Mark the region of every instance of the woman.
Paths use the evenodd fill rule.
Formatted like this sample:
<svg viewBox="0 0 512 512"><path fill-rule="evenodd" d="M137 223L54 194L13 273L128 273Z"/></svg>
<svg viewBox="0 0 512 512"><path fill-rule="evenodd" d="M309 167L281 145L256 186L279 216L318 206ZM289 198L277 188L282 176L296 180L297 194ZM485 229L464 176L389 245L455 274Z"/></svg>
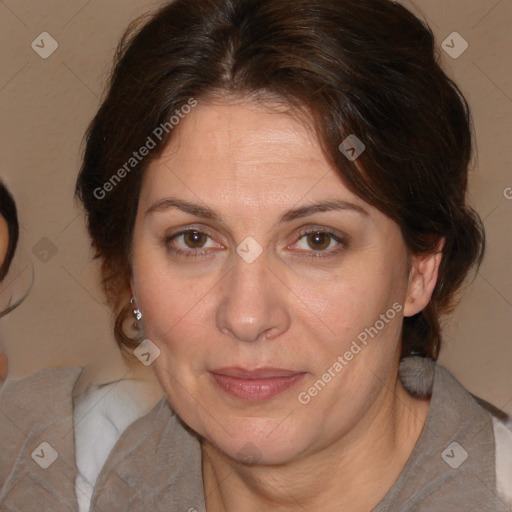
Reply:
<svg viewBox="0 0 512 512"><path fill-rule="evenodd" d="M4 281L13 260L17 245L19 236L19 228L16 205L12 196L4 185L0 180L0 282ZM4 381L7 375L8 369L8 361L6 356L2 349L0 340L0 384ZM13 304L9 303L6 308L0 311L0 317L4 316L15 308L20 302ZM4 294L2 289L2 296Z"/></svg>
<svg viewBox="0 0 512 512"><path fill-rule="evenodd" d="M19 227L16 206L13 198L3 183L0 180L0 281L3 281L8 272L14 256L19 236Z"/></svg>
<svg viewBox="0 0 512 512"><path fill-rule="evenodd" d="M90 235L103 267L106 291L117 314L116 332L119 341L133 347L145 337L157 356L153 365L171 407L200 440L202 477L206 510L294 508L352 510L394 510L412 501L427 510L449 503L490 509L497 495L489 486L495 465L483 461L472 437L479 430L490 447L494 438L491 421L444 369L436 369L433 398L408 394L398 378L399 359L416 354L435 361L441 348L440 317L451 308L454 296L471 267L481 261L484 237L478 216L464 202L471 145L469 110L463 97L436 63L431 32L402 6L386 1L199 1L177 1L165 7L123 47L107 97L90 128L78 190L88 216ZM142 323L140 337L131 341L121 328L133 306ZM443 408L459 403L452 418L441 421ZM190 470L199 473L199 458ZM485 485L474 476L483 472Z"/></svg>
<svg viewBox="0 0 512 512"><path fill-rule="evenodd" d="M441 345L440 318L452 308L454 296L470 270L482 260L484 240L481 222L465 201L472 144L469 111L462 94L437 65L431 31L402 6L387 0L178 0L164 7L133 35L130 31L122 42L107 95L88 132L83 166L77 184L97 258L101 259L105 291L116 316L115 337L145 364L152 364L166 395L150 412L130 425L121 435L97 478L90 510L252 511L271 510L371 511L398 510L509 510L511 482L505 479L512 441L504 426L479 406L447 370L435 364ZM48 473L56 511L71 495L55 485L71 461L69 444L64 451L66 463ZM139 332L127 332L135 316Z"/></svg>

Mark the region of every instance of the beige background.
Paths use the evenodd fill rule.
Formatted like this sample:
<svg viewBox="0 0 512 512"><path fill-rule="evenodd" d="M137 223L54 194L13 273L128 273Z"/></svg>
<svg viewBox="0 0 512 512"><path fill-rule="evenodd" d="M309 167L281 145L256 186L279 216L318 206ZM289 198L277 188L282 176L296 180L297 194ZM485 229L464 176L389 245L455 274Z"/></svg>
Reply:
<svg viewBox="0 0 512 512"><path fill-rule="evenodd" d="M82 136L99 103L117 42L130 19L163 3L137 0L44 1L6 0L0 3L1 74L0 83L1 135L0 172L17 199L22 227L22 237L19 256L1 297L20 294L30 280L30 267L35 271L35 282L29 299L15 312L1 321L1 339L9 358L13 376L26 375L42 367L56 365L86 365L91 379L98 380L122 374L119 357L110 329L110 319L97 283L97 270L91 260L82 217L73 200L73 191L80 161ZM404 0L404 4L427 19L436 33L438 45L455 30L469 43L468 49L457 59L451 58L439 47L446 68L460 86L472 106L475 122L478 158L471 176L471 202L485 221L488 239L488 251L480 272L464 294L462 303L446 329L446 344L440 360L473 392L512 413L512 350L511 346L512 310L512 198L512 182L510 142L512 114L511 34L512 0ZM42 59L30 45L43 32L48 32L58 43L58 48L48 59Z"/></svg>

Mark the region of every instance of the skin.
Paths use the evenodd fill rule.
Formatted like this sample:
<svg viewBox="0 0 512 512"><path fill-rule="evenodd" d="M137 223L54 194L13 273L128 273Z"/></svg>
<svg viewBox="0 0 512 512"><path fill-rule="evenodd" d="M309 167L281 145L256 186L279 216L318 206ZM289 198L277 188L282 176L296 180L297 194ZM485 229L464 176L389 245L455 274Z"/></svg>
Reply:
<svg viewBox="0 0 512 512"><path fill-rule="evenodd" d="M7 254L9 240L9 236L8 227L6 220L0 215L0 265L3 263Z"/></svg>
<svg viewBox="0 0 512 512"><path fill-rule="evenodd" d="M0 266L2 265L5 259L7 252L8 248L9 238L8 226L6 220L0 215ZM8 372L8 363L7 356L2 352L0 352L0 380L5 380Z"/></svg>
<svg viewBox="0 0 512 512"><path fill-rule="evenodd" d="M8 371L8 359L5 353L0 352L0 381L4 381L7 377Z"/></svg>
<svg viewBox="0 0 512 512"><path fill-rule="evenodd" d="M202 470L208 511L333 510L357 512L371 510L393 485L414 448L428 413L429 401L411 398L397 379L402 318L422 310L430 299L437 277L440 255L409 255L397 223L353 194L325 158L311 130L289 113L243 101L200 104L183 120L163 154L149 166L143 181L134 231L132 261L132 291L143 316L145 334L162 352L152 365L170 403L182 419L202 437ZM271 366L307 372L301 383L266 401L251 402L231 397L215 384L208 370L226 366L253 368ZM403 308L306 406L298 402L298 394L312 386L350 346L358 334L374 324L396 302ZM320 212L279 224L283 212L303 205L333 199L345 201L365 211L350 209ZM223 221L205 218L170 207L147 211L169 196L213 209ZM255 238L264 252L250 264L237 254L236 247L248 236ZM308 228L333 231L343 244L326 235L319 241L301 233ZM173 236L189 227L208 234L204 237ZM248 442L257 455L253 463L246 461ZM170 248L196 253L196 257L175 254Z"/></svg>

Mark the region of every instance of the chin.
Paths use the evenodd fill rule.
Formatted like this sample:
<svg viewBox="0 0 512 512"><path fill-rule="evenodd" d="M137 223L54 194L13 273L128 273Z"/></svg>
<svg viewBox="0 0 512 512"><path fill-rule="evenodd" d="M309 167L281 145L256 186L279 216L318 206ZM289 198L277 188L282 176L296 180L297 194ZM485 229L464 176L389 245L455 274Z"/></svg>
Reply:
<svg viewBox="0 0 512 512"><path fill-rule="evenodd" d="M268 418L245 418L247 419L237 418L230 422L229 434L223 430L212 435L205 436L210 444L214 445L217 449L229 457L241 463L249 465L276 465L288 463L299 455L306 448L307 440L297 432L304 432L304 428L297 431L281 428L284 424L279 425L280 421Z"/></svg>

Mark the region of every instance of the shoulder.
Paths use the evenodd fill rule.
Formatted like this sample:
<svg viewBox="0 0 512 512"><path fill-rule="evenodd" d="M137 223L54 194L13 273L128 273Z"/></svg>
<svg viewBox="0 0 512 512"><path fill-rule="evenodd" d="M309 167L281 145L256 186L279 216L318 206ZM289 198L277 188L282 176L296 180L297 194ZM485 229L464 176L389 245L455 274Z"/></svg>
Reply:
<svg viewBox="0 0 512 512"><path fill-rule="evenodd" d="M150 384L142 380L126 378L97 385L91 385L74 397L75 456L78 474L76 484L76 492L80 510L89 510L91 496L98 476L110 453L125 429L133 422L147 414L155 403Z"/></svg>
<svg viewBox="0 0 512 512"><path fill-rule="evenodd" d="M173 510L173 504L186 501L197 494L197 510L204 510L203 497L197 493L202 488L201 459L200 442L196 434L185 425L172 410L165 396L146 414L129 425L124 431L110 453L98 477L91 501L94 505L91 511L114 510L124 511L133 510ZM122 496L121 502L116 498Z"/></svg>
<svg viewBox="0 0 512 512"><path fill-rule="evenodd" d="M498 490L504 497L506 489L511 490L512 437L505 425L500 422L469 393L450 371L430 360L414 357L402 362L400 369L400 379L405 387L413 396L430 396L431 404L425 427L397 488L390 494L401 504L412 500L425 510L439 510L442 504L448 503L459 506L465 503L471 504L465 509L470 511L510 510L510 505L504 510L504 498L499 499Z"/></svg>
<svg viewBox="0 0 512 512"><path fill-rule="evenodd" d="M496 418L493 418L493 427L495 442L496 475L498 496L505 502L511 511L512 509L512 430L512 426L509 421L509 427Z"/></svg>
<svg viewBox="0 0 512 512"><path fill-rule="evenodd" d="M2 443L2 456L0 462L0 510L15 510L38 509L44 503L44 508L59 511L75 509L75 500L73 484L74 476L74 455L73 436L68 434L73 431L73 414L72 391L82 371L82 367L69 367L67 368L46 368L22 379L7 378L0 390L0 431L9 442Z"/></svg>
<svg viewBox="0 0 512 512"><path fill-rule="evenodd" d="M0 389L0 409L3 413L13 421L20 422L19 427L23 430L31 430L37 424L42 425L45 421L52 422L59 419L72 417L72 391L83 369L82 367L56 367L42 369L22 379L7 378Z"/></svg>

